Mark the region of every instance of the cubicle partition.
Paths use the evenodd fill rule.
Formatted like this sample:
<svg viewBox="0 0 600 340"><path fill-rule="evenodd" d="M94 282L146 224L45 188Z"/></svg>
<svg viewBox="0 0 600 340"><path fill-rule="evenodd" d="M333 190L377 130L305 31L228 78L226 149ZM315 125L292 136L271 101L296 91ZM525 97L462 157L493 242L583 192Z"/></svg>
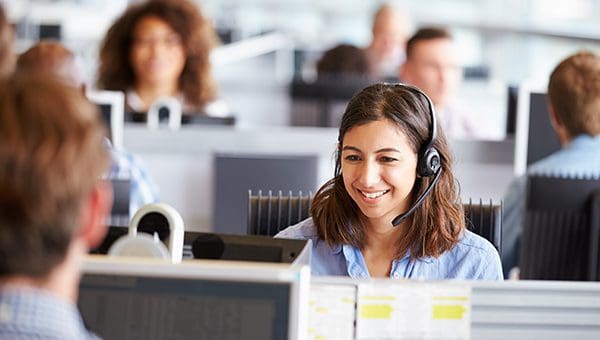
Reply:
<svg viewBox="0 0 600 340"><path fill-rule="evenodd" d="M591 340L600 338L600 283L552 281L431 281L359 280L337 277L312 277L311 284L308 339L464 339L493 340L566 339Z"/></svg>

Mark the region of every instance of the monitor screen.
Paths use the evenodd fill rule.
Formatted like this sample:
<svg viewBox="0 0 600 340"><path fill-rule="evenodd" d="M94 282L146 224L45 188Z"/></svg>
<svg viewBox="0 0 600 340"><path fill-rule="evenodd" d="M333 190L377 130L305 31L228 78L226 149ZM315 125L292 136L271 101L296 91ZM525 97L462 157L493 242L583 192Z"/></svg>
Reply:
<svg viewBox="0 0 600 340"><path fill-rule="evenodd" d="M118 91L88 91L86 94L89 100L96 105L101 113L103 120L106 124L108 132L108 137L115 148L123 148L124 111L125 100L123 93Z"/></svg>
<svg viewBox="0 0 600 340"><path fill-rule="evenodd" d="M519 176L525 173L528 166L533 163L543 158L560 149L561 147L555 132L551 124L548 111L546 92L534 89L528 86L522 86L519 91L519 95L515 144L515 175Z"/></svg>
<svg viewBox="0 0 600 340"><path fill-rule="evenodd" d="M304 323L306 316L309 269L305 267L299 269L279 264L223 263L216 261L191 261L180 264L108 260L88 261L80 285L78 305L86 326L104 339L299 339L299 324Z"/></svg>

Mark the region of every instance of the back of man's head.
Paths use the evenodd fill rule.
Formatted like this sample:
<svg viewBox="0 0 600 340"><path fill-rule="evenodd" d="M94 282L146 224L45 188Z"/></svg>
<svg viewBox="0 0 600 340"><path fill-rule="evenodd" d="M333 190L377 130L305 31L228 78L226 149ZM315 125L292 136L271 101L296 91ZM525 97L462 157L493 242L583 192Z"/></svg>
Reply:
<svg viewBox="0 0 600 340"><path fill-rule="evenodd" d="M85 82L82 68L75 54L59 42L51 40L47 40L38 42L18 57L16 66L17 72L32 72L50 74L58 77L70 84L77 87L83 87Z"/></svg>
<svg viewBox="0 0 600 340"><path fill-rule="evenodd" d="M600 134L600 56L588 51L581 51L567 58L557 65L551 75L548 87L548 94L549 100L558 120L564 126L571 137L583 134L594 136Z"/></svg>
<svg viewBox="0 0 600 340"><path fill-rule="evenodd" d="M20 276L43 278L64 260L71 241L78 230L84 202L109 164L108 150L103 143L105 132L96 108L86 100L81 91L47 75L24 73L14 75L0 84L0 277Z"/></svg>

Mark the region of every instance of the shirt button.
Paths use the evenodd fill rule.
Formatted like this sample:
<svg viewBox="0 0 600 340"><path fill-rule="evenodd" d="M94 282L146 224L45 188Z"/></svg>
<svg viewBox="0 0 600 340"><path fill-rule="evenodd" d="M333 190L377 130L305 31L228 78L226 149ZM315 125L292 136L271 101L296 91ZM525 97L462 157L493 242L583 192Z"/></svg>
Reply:
<svg viewBox="0 0 600 340"><path fill-rule="evenodd" d="M392 274L393 278L397 279L401 278L400 274L396 272Z"/></svg>

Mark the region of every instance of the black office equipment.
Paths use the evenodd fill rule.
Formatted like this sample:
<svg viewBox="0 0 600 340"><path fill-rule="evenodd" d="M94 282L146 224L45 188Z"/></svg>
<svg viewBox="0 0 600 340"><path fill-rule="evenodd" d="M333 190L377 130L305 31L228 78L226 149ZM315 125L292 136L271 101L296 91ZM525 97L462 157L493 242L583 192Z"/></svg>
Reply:
<svg viewBox="0 0 600 340"><path fill-rule="evenodd" d="M248 197L247 233L253 235L263 235L272 236L291 225L296 224L310 216L310 209L313 197L312 193L304 194L302 192L296 193L289 192L285 193L280 192L274 193L270 191L265 192L259 191L254 194L250 190ZM466 225L468 229L490 241L499 252L501 248L502 222L502 204L481 201L477 202L470 201L463 204L465 215Z"/></svg>
<svg viewBox="0 0 600 340"><path fill-rule="evenodd" d="M351 97L365 87L373 83L372 79L359 77L324 77L312 82L307 82L300 78L295 78L290 85L289 91L293 100L292 105L292 125L301 126L308 126L337 127L347 103Z"/></svg>
<svg viewBox="0 0 600 340"><path fill-rule="evenodd" d="M225 117L208 116L204 114L188 113L183 113L181 117L181 125L214 125L233 126L236 122L235 116L223 116ZM135 123L147 123L147 112L141 112L131 111L125 113L125 121ZM166 122L168 119L168 112L159 111L159 122Z"/></svg>
<svg viewBox="0 0 600 340"><path fill-rule="evenodd" d="M505 131L506 135L514 137L516 130L517 111L518 99L518 94L519 88L515 85L509 85L507 89L507 102L506 123L506 127Z"/></svg>
<svg viewBox="0 0 600 340"><path fill-rule="evenodd" d="M600 280L598 262L598 247L600 240L600 179L581 179L537 176L530 176L527 180L525 215L521 240L519 269L521 279L552 280Z"/></svg>
<svg viewBox="0 0 600 340"><path fill-rule="evenodd" d="M277 239L265 236L247 235L217 234L213 233L195 233L196 238L192 243L192 252L195 259L210 259L244 261L270 262L281 263L292 263L302 252L307 242L306 240Z"/></svg>
<svg viewBox="0 0 600 340"><path fill-rule="evenodd" d="M40 23L38 26L38 40L44 40L51 39L59 41L63 40L62 39L62 27L60 23Z"/></svg>
<svg viewBox="0 0 600 340"><path fill-rule="evenodd" d="M526 85L520 86L518 97L518 106L515 145L515 175L523 175L529 165L543 158L560 149L560 144L550 121L547 104L547 95L542 91L532 89Z"/></svg>
<svg viewBox="0 0 600 340"><path fill-rule="evenodd" d="M247 200L248 190L257 190L262 189L275 191L285 189L294 191L301 190L315 190L317 185L318 155L272 155L228 154L222 153L214 155L214 163L215 184L213 188L214 195L213 218L213 230L218 233L245 234L247 222Z"/></svg>
<svg viewBox="0 0 600 340"><path fill-rule="evenodd" d="M111 179L111 183L113 188L113 202L111 210L111 214L109 224L119 226L126 226L129 224L130 212L130 199L131 181L128 179Z"/></svg>

